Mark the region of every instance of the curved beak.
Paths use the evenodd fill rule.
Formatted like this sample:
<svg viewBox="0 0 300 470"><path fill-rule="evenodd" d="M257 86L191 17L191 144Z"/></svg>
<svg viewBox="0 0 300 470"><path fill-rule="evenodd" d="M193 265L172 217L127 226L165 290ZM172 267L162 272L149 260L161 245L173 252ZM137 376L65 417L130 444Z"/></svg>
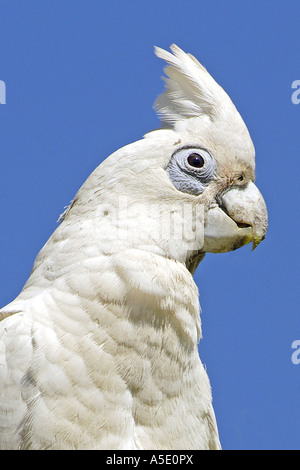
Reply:
<svg viewBox="0 0 300 470"><path fill-rule="evenodd" d="M249 182L245 187L233 187L229 189L220 197L219 204L209 209L206 222L205 230L203 251L217 253L231 251L236 249L252 241L252 250L256 248L265 237L268 225L268 218L266 204L259 190L253 182Z"/></svg>

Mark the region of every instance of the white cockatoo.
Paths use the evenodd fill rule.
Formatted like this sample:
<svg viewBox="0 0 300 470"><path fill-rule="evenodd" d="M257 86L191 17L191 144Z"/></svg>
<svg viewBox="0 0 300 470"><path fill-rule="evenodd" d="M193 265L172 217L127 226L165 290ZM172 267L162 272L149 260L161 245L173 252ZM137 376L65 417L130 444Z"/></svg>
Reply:
<svg viewBox="0 0 300 470"><path fill-rule="evenodd" d="M229 97L195 58L173 44L171 53L156 47L156 55L167 62L165 92L156 100L155 107L161 117L164 128L150 132L143 139L119 149L98 166L81 187L70 206L61 217L60 224L36 258L31 275L18 297L0 311L0 448L8 449L219 449L220 445L209 380L198 355L198 344L201 334L199 295L192 275L206 252L228 252L251 242L254 248L266 236L267 212L263 198L254 183L255 173L254 147L244 122Z"/></svg>

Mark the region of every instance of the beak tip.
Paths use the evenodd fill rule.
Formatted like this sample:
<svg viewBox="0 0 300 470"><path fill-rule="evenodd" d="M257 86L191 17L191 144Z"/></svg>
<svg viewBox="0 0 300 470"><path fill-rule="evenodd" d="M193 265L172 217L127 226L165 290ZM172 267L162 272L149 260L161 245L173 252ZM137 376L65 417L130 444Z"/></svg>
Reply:
<svg viewBox="0 0 300 470"><path fill-rule="evenodd" d="M265 239L265 235L262 237L257 236L253 238L252 246L252 250L250 251L254 251L261 242Z"/></svg>

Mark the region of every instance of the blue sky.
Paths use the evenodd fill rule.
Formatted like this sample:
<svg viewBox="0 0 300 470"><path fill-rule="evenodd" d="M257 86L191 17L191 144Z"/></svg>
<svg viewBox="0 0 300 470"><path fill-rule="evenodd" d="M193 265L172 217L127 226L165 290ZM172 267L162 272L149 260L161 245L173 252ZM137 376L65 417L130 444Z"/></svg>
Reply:
<svg viewBox="0 0 300 470"><path fill-rule="evenodd" d="M223 449L300 449L299 421L300 366L292 363L292 341L300 340L298 219L299 215L300 131L300 106L292 102L292 81L300 80L299 27L300 4L298 0L242 0L135 1L31 0L0 0L0 79L6 83L6 105L0 106L1 227L0 234L0 305L5 305L19 293L29 275L35 256L56 227L57 218L93 169L114 150L143 136L146 132L160 125L152 108L153 102L164 87L161 80L163 63L152 54L154 44L167 49L174 42L197 57L229 94L246 122L256 147L257 184L268 204L269 228L266 240L252 253L250 245L229 254L206 255L195 276L200 292L203 334L199 349L211 380L215 410Z"/></svg>

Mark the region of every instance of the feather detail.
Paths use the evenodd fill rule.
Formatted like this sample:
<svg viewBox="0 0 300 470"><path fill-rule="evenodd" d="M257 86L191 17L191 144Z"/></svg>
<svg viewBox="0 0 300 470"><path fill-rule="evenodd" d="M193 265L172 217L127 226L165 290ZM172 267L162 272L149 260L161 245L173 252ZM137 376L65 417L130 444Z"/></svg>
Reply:
<svg viewBox="0 0 300 470"><path fill-rule="evenodd" d="M230 102L232 108L236 111L234 106L226 93L216 82L207 71L197 60L194 56L186 53L174 44L170 47L173 54L158 47L155 47L155 52L158 57L164 60L169 64L164 70L167 77L162 77L166 84L166 88L163 94L160 95L155 102L154 107L163 122L166 126L173 126L179 121L186 119L203 115L207 116L212 120L221 113L224 108L228 109L228 102Z"/></svg>

